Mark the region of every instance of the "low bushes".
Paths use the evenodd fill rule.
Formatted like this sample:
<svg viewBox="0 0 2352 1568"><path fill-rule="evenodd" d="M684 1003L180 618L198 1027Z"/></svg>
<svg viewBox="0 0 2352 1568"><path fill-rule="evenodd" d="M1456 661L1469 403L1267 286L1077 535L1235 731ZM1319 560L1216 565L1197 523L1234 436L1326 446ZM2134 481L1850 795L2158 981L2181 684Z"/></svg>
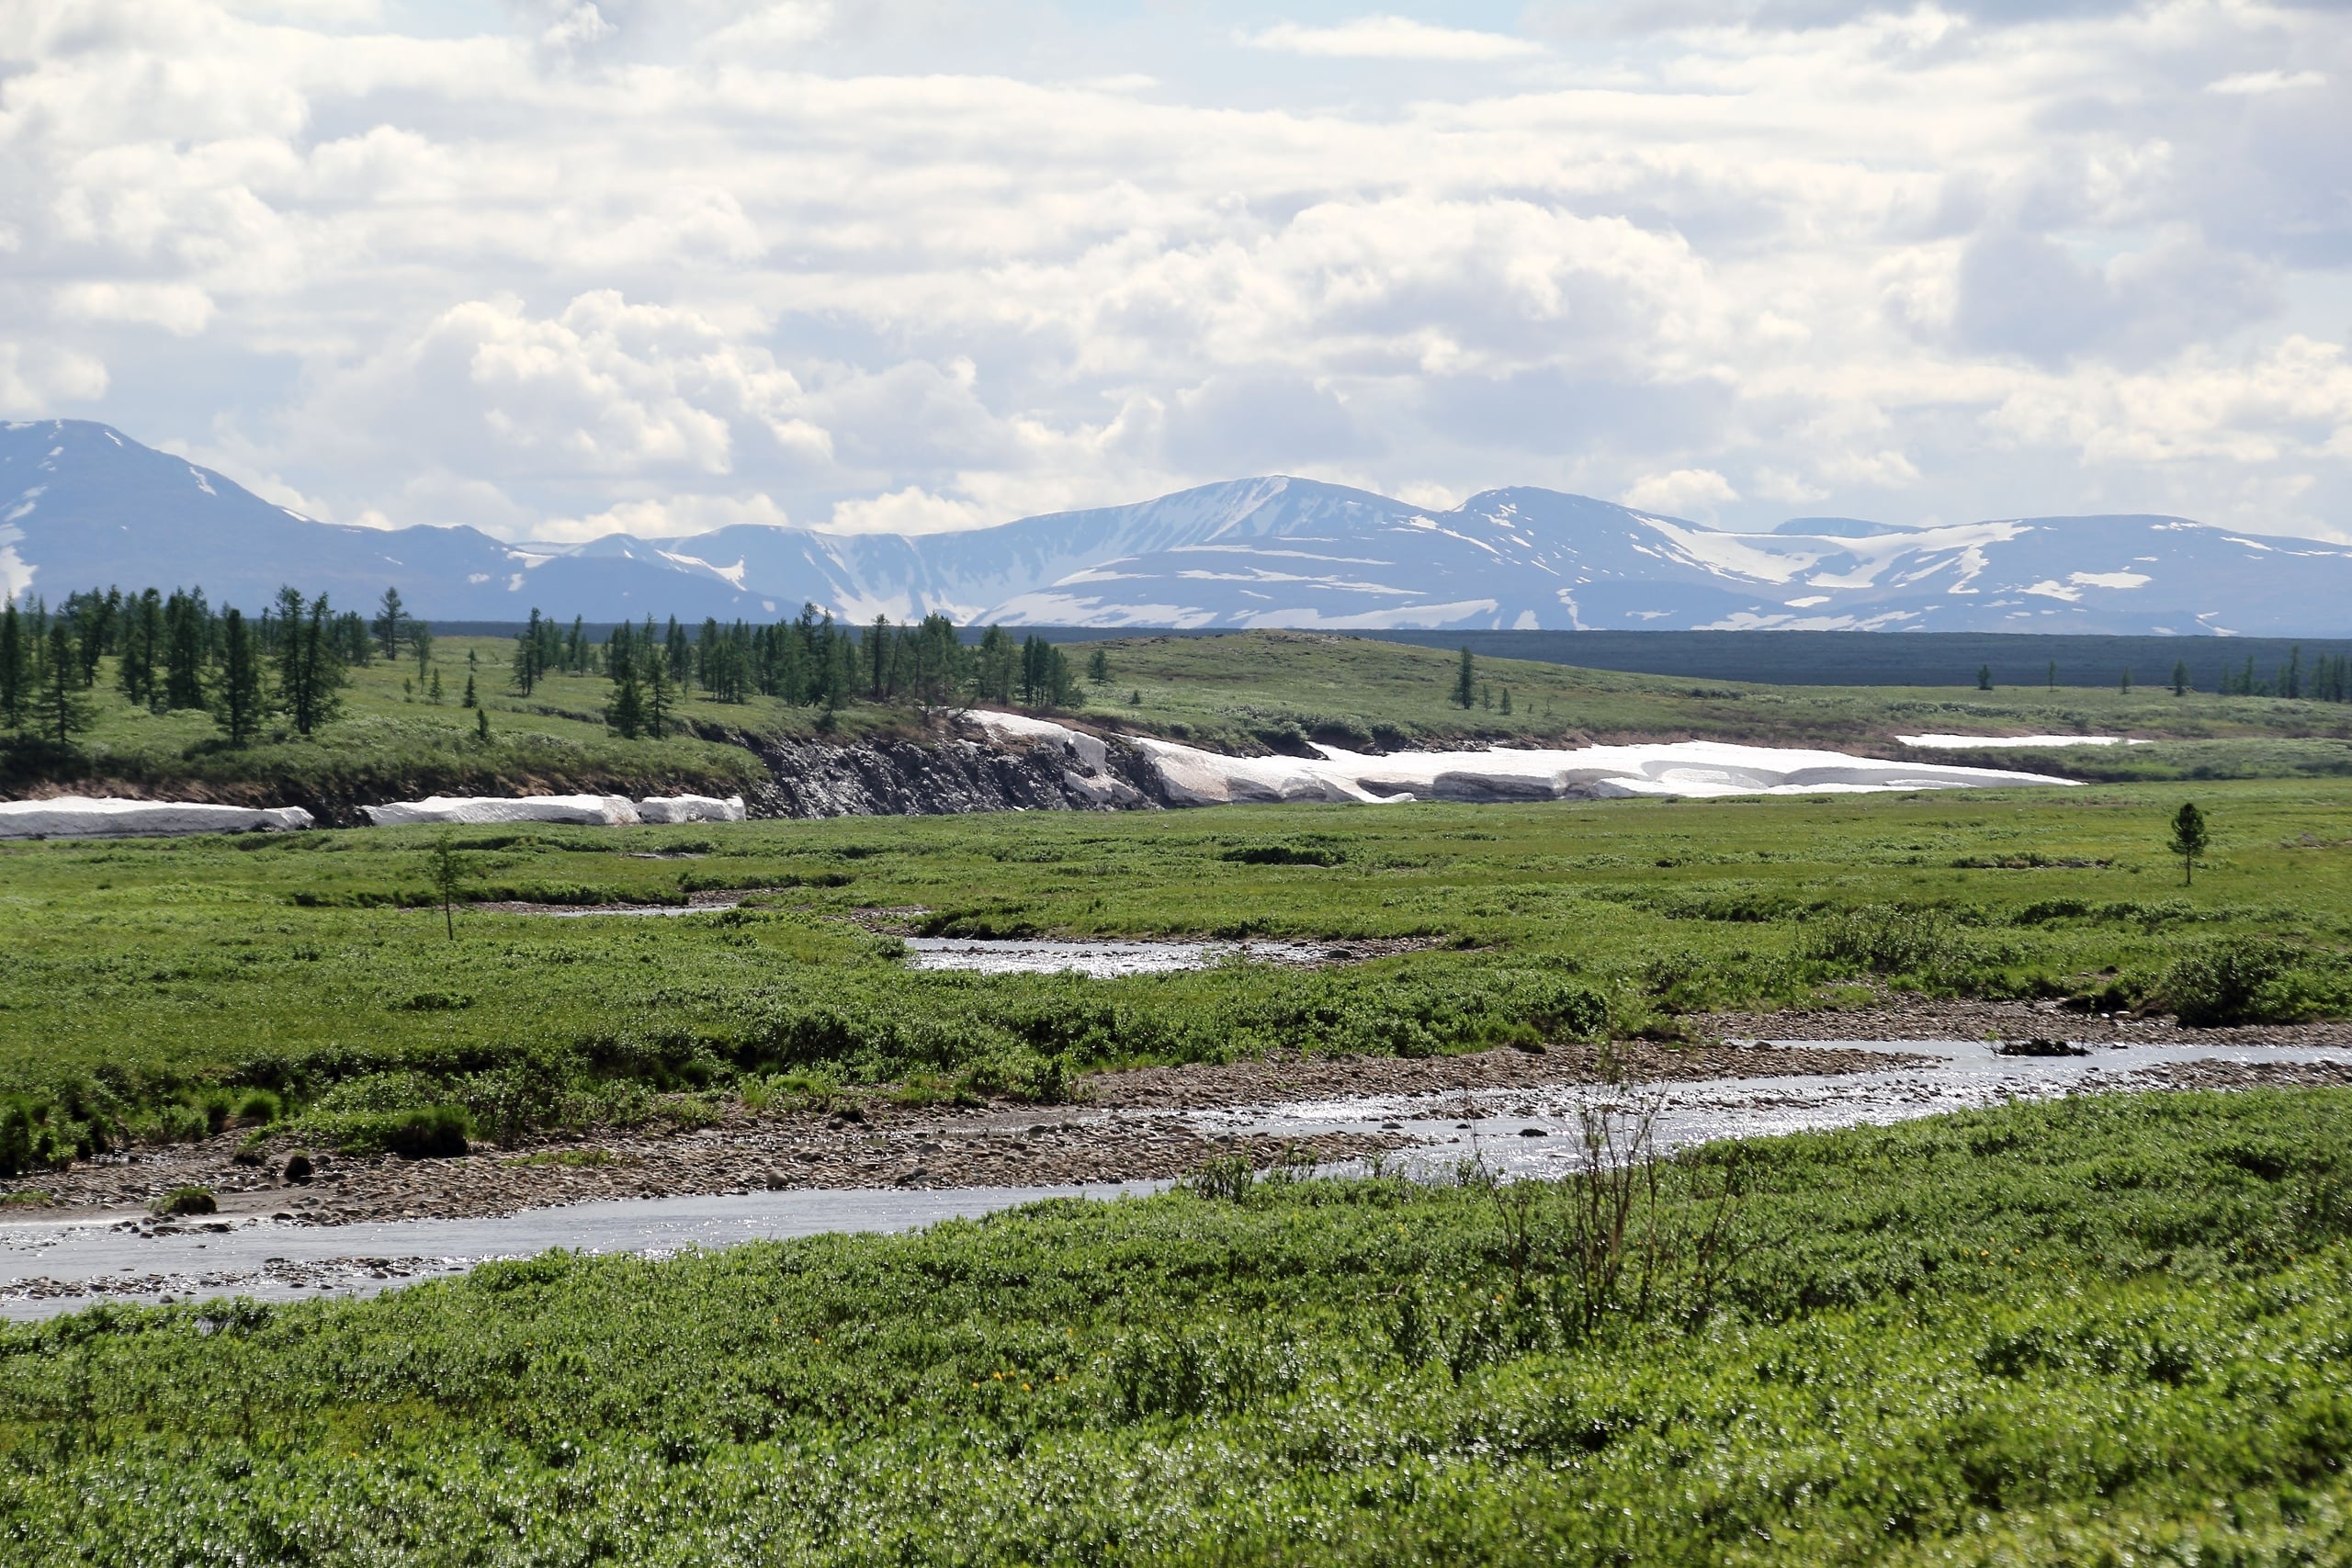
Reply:
<svg viewBox="0 0 2352 1568"><path fill-rule="evenodd" d="M344 1153L357 1156L390 1154L407 1159L458 1157L469 1153L474 1131L473 1121L462 1106L440 1103L395 1111L313 1114L300 1119L300 1130Z"/></svg>
<svg viewBox="0 0 2352 1568"><path fill-rule="evenodd" d="M2352 998L2352 964L2342 954L2284 940L2256 938L2204 944L2171 962L2158 986L2158 998L2185 1023L2200 1026L2300 1021L2340 1012Z"/></svg>
<svg viewBox="0 0 2352 1568"><path fill-rule="evenodd" d="M150 1206L152 1212L160 1216L180 1216L211 1214L218 1212L218 1203L211 1189L192 1185L175 1188L155 1200Z"/></svg>

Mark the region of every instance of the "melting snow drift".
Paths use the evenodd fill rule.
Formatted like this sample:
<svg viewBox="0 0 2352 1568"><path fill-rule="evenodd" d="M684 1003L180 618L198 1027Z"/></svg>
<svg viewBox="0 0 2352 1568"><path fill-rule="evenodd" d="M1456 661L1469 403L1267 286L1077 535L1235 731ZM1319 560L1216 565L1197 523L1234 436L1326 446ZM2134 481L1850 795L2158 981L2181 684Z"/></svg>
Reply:
<svg viewBox="0 0 2352 1568"><path fill-rule="evenodd" d="M1963 750L1994 747L2028 748L2061 748L2081 746L2144 745L2154 742L2105 736L2063 735L1995 736L1943 734L1894 737L1904 745L1921 750Z"/></svg>
<svg viewBox="0 0 2352 1568"><path fill-rule="evenodd" d="M2034 773L1868 759L1830 751L1767 748L1703 741L1564 750L1488 749L1472 751L1406 752L1374 756L1320 747L1317 757L1233 757L1158 739L1136 739L1131 742L1148 759L1170 804L1185 806L1312 801L1368 803L1420 799L1468 802L1624 797L1848 793L2072 784L2066 780ZM1034 718L975 711L967 716L1001 739L1050 739L1055 729L1076 758L1102 741Z"/></svg>
<svg viewBox="0 0 2352 1568"><path fill-rule="evenodd" d="M624 797L589 795L550 795L518 797L428 797L424 800L360 807L372 825L388 827L426 824L468 825L521 823L548 823L605 826L633 825L642 820L635 803Z"/></svg>
<svg viewBox="0 0 2352 1568"><path fill-rule="evenodd" d="M741 821L747 817L744 800L740 795L724 799L693 795L650 797L638 803L620 796L588 795L552 795L518 797L429 797L421 801L360 807L373 826L509 824L526 822L598 826Z"/></svg>
<svg viewBox="0 0 2352 1568"><path fill-rule="evenodd" d="M738 795L724 799L693 795L646 798L637 803L639 820L650 824L705 822L740 822L747 818L744 798Z"/></svg>
<svg viewBox="0 0 2352 1568"><path fill-rule="evenodd" d="M212 804L169 802L68 795L51 799L0 802L0 838L57 837L166 836L230 832L300 830L312 826L312 815L300 807L254 808Z"/></svg>

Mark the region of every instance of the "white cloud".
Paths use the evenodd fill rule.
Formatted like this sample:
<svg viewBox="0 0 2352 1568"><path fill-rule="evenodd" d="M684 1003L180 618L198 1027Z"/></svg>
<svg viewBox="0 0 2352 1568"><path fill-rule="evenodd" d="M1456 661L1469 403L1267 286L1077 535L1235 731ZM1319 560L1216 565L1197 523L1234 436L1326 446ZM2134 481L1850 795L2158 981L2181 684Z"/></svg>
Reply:
<svg viewBox="0 0 2352 1568"><path fill-rule="evenodd" d="M2331 11L2181 0L2029 15L2019 6L1692 4L1527 39L1465 28L1435 8L1230 35L1182 6L1007 28L995 9L915 0L525 0L403 31L419 8L350 0L15 0L0 35L0 403L12 414L94 413L148 439L226 454L324 516L476 524L509 537L784 515L844 528L962 526L1272 468L1330 475L1419 499L1532 482L1765 525L1792 509L1965 516L2149 509L2323 533L2352 518L2352 223L2335 150L2352 136L2352 36ZM1510 65L1510 71L1417 73L1405 94L1379 59Z"/></svg>
<svg viewBox="0 0 2352 1568"><path fill-rule="evenodd" d="M2269 70L2233 73L2208 84L2206 91L2216 94L2250 96L2323 86L2328 80L2324 74L2314 71L2287 72Z"/></svg>
<svg viewBox="0 0 2352 1568"><path fill-rule="evenodd" d="M53 414L61 407L93 401L105 394L110 380L106 364L89 355L37 344L25 344L0 340L0 415L25 418Z"/></svg>
<svg viewBox="0 0 2352 1568"><path fill-rule="evenodd" d="M836 505L821 531L844 534L888 533L915 535L959 531L1009 519L989 515L969 502L933 494L914 486L868 499L845 501Z"/></svg>
<svg viewBox="0 0 2352 1568"><path fill-rule="evenodd" d="M1722 475L1710 469L1686 468L1645 477L1634 484L1619 498L1623 504L1643 511L1686 517L1712 517L1716 505L1740 499L1737 492Z"/></svg>
<svg viewBox="0 0 2352 1568"><path fill-rule="evenodd" d="M62 315L85 321L124 322L156 326L175 335L187 336L201 333L215 314L215 301L200 288L183 284L144 284L130 282L93 281L68 285L57 290L56 307Z"/></svg>
<svg viewBox="0 0 2352 1568"><path fill-rule="evenodd" d="M1256 48L1330 58L1453 62L1494 62L1543 53L1541 44L1503 34L1436 26L1398 16L1372 16L1329 27L1310 27L1283 22L1246 37L1244 41Z"/></svg>

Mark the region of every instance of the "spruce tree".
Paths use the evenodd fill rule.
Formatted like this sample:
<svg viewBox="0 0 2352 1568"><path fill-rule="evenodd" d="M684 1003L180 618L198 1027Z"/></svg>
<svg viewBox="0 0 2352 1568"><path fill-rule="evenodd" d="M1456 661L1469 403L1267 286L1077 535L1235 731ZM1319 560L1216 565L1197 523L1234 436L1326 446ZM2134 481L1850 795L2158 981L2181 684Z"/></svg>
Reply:
<svg viewBox="0 0 2352 1568"><path fill-rule="evenodd" d="M1465 645L1460 651L1459 661L1452 694L1452 701L1466 711L1475 705L1476 682L1472 650Z"/></svg>
<svg viewBox="0 0 2352 1568"><path fill-rule="evenodd" d="M224 615L222 664L219 694L219 721L228 731L232 746L243 747L257 731L263 709L260 653L253 631L238 609L231 606Z"/></svg>
<svg viewBox="0 0 2352 1568"><path fill-rule="evenodd" d="M201 589L174 592L164 605L165 630L164 646L164 705L170 710L197 710L207 706L203 682L210 615Z"/></svg>
<svg viewBox="0 0 2352 1568"><path fill-rule="evenodd" d="M435 838L429 852L429 874L445 915L445 927L448 940L454 942L454 924L453 907L458 896L465 867L449 833L446 829Z"/></svg>
<svg viewBox="0 0 2352 1568"><path fill-rule="evenodd" d="M81 659L64 619L52 622L40 694L38 716L40 731L61 747L69 745L73 735L87 729L91 722L90 704L83 694Z"/></svg>
<svg viewBox="0 0 2352 1568"><path fill-rule="evenodd" d="M666 655L657 655L651 661L650 679L646 683L645 721L653 738L658 739L665 737L675 692L667 667L669 661Z"/></svg>
<svg viewBox="0 0 2352 1568"><path fill-rule="evenodd" d="M2172 676L2172 689L2175 696L2186 695L2189 688L2189 677L2185 660L2177 660Z"/></svg>
<svg viewBox="0 0 2352 1568"><path fill-rule="evenodd" d="M2167 849L2184 860L2184 886L2193 885L2193 867L2196 860L2203 856L2210 846L2210 834L2204 817L2193 803L2183 803L2171 820Z"/></svg>
<svg viewBox="0 0 2352 1568"><path fill-rule="evenodd" d="M461 706L468 709L476 709L479 705L474 675L469 671L467 677L466 684L461 701Z"/></svg>
<svg viewBox="0 0 2352 1568"><path fill-rule="evenodd" d="M373 622L373 629L383 656L388 661L396 659L400 654L406 617L403 606L396 587L388 587L381 599L379 611Z"/></svg>
<svg viewBox="0 0 2352 1568"><path fill-rule="evenodd" d="M1112 678L1106 649L1098 646L1091 653L1086 665L1088 681L1096 683L1107 683Z"/></svg>
<svg viewBox="0 0 2352 1568"><path fill-rule="evenodd" d="M630 627L626 623L615 628L606 650L606 668L615 690L606 708L607 727L626 740L636 739L645 727L644 694L637 671L637 657Z"/></svg>
<svg viewBox="0 0 2352 1568"><path fill-rule="evenodd" d="M0 720L10 728L20 728L24 724L31 689L24 619L12 599L0 613Z"/></svg>
<svg viewBox="0 0 2352 1568"><path fill-rule="evenodd" d="M164 617L162 598L153 587L135 598L126 600L121 618L117 678L121 694L131 703L160 711L163 705L163 693L156 668L164 651Z"/></svg>
<svg viewBox="0 0 2352 1568"><path fill-rule="evenodd" d="M535 606L531 611L526 627L517 635L512 663L515 683L521 695L530 696L542 671L541 657L543 649L541 612Z"/></svg>
<svg viewBox="0 0 2352 1568"><path fill-rule="evenodd" d="M1993 678L1989 664L1983 664L1977 673L1977 690L1988 692L1994 690Z"/></svg>
<svg viewBox="0 0 2352 1568"><path fill-rule="evenodd" d="M344 653L335 618L324 593L311 602L307 614L299 614L280 631L280 699L298 733L307 737L334 717L338 706L335 694L345 682Z"/></svg>

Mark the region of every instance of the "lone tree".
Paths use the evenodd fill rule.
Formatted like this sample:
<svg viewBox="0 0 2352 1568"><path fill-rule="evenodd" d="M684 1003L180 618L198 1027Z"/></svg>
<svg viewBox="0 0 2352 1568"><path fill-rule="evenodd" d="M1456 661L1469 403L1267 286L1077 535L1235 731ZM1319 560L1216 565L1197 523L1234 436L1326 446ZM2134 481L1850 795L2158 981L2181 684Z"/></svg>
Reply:
<svg viewBox="0 0 2352 1568"><path fill-rule="evenodd" d="M445 927L449 940L454 941L454 924L453 907L466 868L450 834L445 830L436 837L429 851L428 867L433 886L445 913Z"/></svg>
<svg viewBox="0 0 2352 1568"><path fill-rule="evenodd" d="M1977 674L1977 690L1988 692L1994 690L1993 675L1989 664L1982 664Z"/></svg>
<svg viewBox="0 0 2352 1568"><path fill-rule="evenodd" d="M1098 646L1090 655L1086 668L1088 681L1096 683L1107 683L1111 679L1111 672L1106 650Z"/></svg>
<svg viewBox="0 0 2352 1568"><path fill-rule="evenodd" d="M398 658L409 621L401 600L396 587L388 587L379 604L372 626L384 658L389 660Z"/></svg>
<svg viewBox="0 0 2352 1568"><path fill-rule="evenodd" d="M2194 803L2184 803L2172 818L2167 848L2184 860L2184 886L2193 885L2193 867L2196 860L2205 854L2210 843L2210 835L2204 816Z"/></svg>
<svg viewBox="0 0 2352 1568"><path fill-rule="evenodd" d="M1470 649L1465 645L1460 649L1459 660L1452 694L1452 701L1457 705L1466 710L1476 705L1476 685L1474 657Z"/></svg>
<svg viewBox="0 0 2352 1568"><path fill-rule="evenodd" d="M2183 696L2187 694L2190 684L2188 672L2185 660L2177 660L2172 675L2172 687L2175 696Z"/></svg>

